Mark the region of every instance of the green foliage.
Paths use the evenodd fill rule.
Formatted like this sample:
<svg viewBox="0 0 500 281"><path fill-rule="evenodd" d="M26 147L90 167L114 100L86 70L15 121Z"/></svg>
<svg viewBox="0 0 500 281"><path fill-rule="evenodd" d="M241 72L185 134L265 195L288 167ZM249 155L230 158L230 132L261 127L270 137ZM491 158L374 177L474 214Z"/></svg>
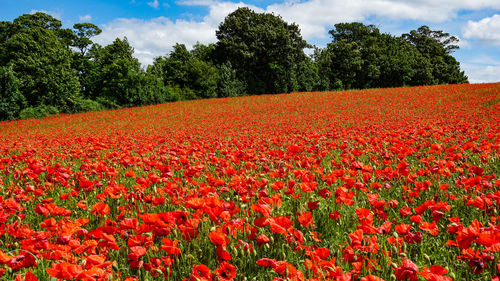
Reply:
<svg viewBox="0 0 500 281"><path fill-rule="evenodd" d="M88 86L86 96L92 99L99 100L101 104L107 105L113 108L120 106L137 106L164 102L168 100L166 92L157 78L151 75L147 75L142 69L138 59L133 57L133 49L126 38L122 40L117 38L112 44L104 47L95 46L90 51L89 57L93 60L88 63Z"/></svg>
<svg viewBox="0 0 500 281"><path fill-rule="evenodd" d="M432 31L429 27L424 25L417 29L402 35L402 38L417 49L421 55L428 59L431 67L432 76L433 78L432 83L425 83L428 84L453 84L468 83L468 79L464 72L460 70L460 64L455 58L450 55L453 51L459 48L456 44L459 40L454 36L450 36L449 34L442 31Z"/></svg>
<svg viewBox="0 0 500 281"><path fill-rule="evenodd" d="M309 45L302 39L298 26L294 24L289 24L282 20L281 17L266 13L257 13L247 8L239 8L227 16L216 32L218 40L216 47L216 60L220 65L228 61L236 71L238 80L242 81L246 88L244 92L256 94L269 94L280 93L298 90L296 65L306 58L303 49Z"/></svg>
<svg viewBox="0 0 500 281"><path fill-rule="evenodd" d="M11 67L0 67L0 120L13 120L19 118L19 114L22 109L27 106L26 100L19 90L19 81L16 77Z"/></svg>
<svg viewBox="0 0 500 281"><path fill-rule="evenodd" d="M460 70L457 62L449 53L458 47L450 44L457 41L455 37L447 38L448 34L441 31L430 31L427 27L411 32L400 37L396 37L382 33L373 25L366 26L361 23L341 23L335 25L335 29L328 32L334 37L325 50L318 50L315 55L319 70L321 88L332 89L339 88L343 89L364 88L395 87L410 85L426 85L440 83L467 83L467 78Z"/></svg>
<svg viewBox="0 0 500 281"><path fill-rule="evenodd" d="M77 102L76 109L77 112L98 111L105 110L107 107L97 101L89 99L82 99Z"/></svg>
<svg viewBox="0 0 500 281"><path fill-rule="evenodd" d="M75 72L71 67L71 52L63 40L60 22L48 15L40 13L30 15L24 15L14 20L7 28L8 38L2 45L1 61L7 65L11 65L20 82L20 91L26 99L28 106L48 105L57 107L63 112L73 112L74 100L79 98L79 83Z"/></svg>
<svg viewBox="0 0 500 281"><path fill-rule="evenodd" d="M88 49L93 43L90 38L98 35L103 31L99 27L93 24L89 23L78 23L73 25L74 32L75 38L72 45L79 49L81 56L85 56Z"/></svg>
<svg viewBox="0 0 500 281"><path fill-rule="evenodd" d="M20 118L23 119L38 119L46 117L50 115L56 114L60 113L56 107L48 105L40 105L38 106L32 107L28 107L24 109L20 112Z"/></svg>
<svg viewBox="0 0 500 281"><path fill-rule="evenodd" d="M185 45L181 44L176 44L173 51L167 57L160 57L156 58L153 64L147 71L162 80L165 86L178 86L181 90L176 93L181 93L181 99L189 99L212 98L217 97L217 85L219 76L216 68L211 63L200 59L209 57L210 47L203 46L199 43L192 52L188 51Z"/></svg>
<svg viewBox="0 0 500 281"><path fill-rule="evenodd" d="M467 77L460 69L460 65L451 54L457 47L458 39L442 31L434 31L425 25L399 37L381 33L377 27L356 22L336 24L329 32L333 40L323 49L316 48L312 57L305 55L304 49L310 47L301 37L299 27L295 24L288 24L279 16L267 13L257 13L247 8L239 8L226 17L216 32L218 43L206 45L197 42L190 51L182 44L176 44L168 55L156 58L145 72L138 59L133 56L134 50L126 38L116 40L105 47L92 42L91 38L101 33L101 29L92 23L76 23L72 30L63 28L60 21L45 13L24 14L11 21L0 21L0 120L23 118L39 118L55 112L67 113L147 105L172 101L222 97L232 97L250 94L271 94L304 91L389 87L455 83L467 83Z"/></svg>
<svg viewBox="0 0 500 281"><path fill-rule="evenodd" d="M237 78L236 70L232 68L232 64L228 61L218 66L219 79L218 84L218 97L232 97L241 96L245 94L245 83Z"/></svg>

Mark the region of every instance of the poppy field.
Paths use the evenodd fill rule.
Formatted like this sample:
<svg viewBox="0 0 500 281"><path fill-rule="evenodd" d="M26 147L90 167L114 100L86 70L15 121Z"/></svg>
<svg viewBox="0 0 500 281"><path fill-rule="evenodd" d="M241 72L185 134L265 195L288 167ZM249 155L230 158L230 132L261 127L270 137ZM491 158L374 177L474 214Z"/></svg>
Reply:
<svg viewBox="0 0 500 281"><path fill-rule="evenodd" d="M366 280L500 280L500 88L498 84L450 85L335 92L299 93L190 101L135 108L0 123L0 280L187 280L191 281L268 280Z"/></svg>

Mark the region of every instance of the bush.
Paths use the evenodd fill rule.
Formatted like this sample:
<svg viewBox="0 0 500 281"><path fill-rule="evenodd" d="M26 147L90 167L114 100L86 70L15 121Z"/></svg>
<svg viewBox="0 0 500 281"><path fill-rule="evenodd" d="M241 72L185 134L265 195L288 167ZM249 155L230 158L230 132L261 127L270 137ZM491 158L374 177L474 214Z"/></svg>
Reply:
<svg viewBox="0 0 500 281"><path fill-rule="evenodd" d="M56 107L52 106L42 105L38 105L40 106L32 107L28 107L22 110L19 115L21 119L38 119L46 117L50 115L56 114L60 113Z"/></svg>
<svg viewBox="0 0 500 281"><path fill-rule="evenodd" d="M107 108L106 107L97 101L96 101L89 99L83 99L79 101L78 102L76 106L76 111L78 112L97 111L105 110Z"/></svg>
<svg viewBox="0 0 500 281"><path fill-rule="evenodd" d="M106 109L118 109L122 107L115 102L111 100L104 97L97 97L96 100L97 104L98 103Z"/></svg>

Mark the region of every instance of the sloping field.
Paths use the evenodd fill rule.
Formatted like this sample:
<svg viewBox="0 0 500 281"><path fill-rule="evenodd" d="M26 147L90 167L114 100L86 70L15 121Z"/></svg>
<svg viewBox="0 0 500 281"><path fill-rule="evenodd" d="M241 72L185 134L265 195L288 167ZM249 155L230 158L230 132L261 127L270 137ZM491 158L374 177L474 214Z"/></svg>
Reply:
<svg viewBox="0 0 500 281"><path fill-rule="evenodd" d="M0 278L9 280L127 280L363 280L500 280L500 84L477 84L318 93L302 93L182 102L138 108L0 123Z"/></svg>

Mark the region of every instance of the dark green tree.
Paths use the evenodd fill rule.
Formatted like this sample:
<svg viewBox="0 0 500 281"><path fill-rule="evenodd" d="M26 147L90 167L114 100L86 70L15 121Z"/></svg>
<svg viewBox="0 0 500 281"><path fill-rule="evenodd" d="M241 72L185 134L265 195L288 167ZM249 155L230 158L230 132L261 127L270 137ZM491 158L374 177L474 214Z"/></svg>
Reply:
<svg viewBox="0 0 500 281"><path fill-rule="evenodd" d="M459 40L456 37L442 31L433 31L426 25L420 27L416 30L412 30L408 33L402 35L402 38L416 48L422 55L428 59L431 65L433 79L432 84L451 84L468 83L468 79L464 72L460 70L460 64L454 57L450 55L453 51L459 48L456 44Z"/></svg>
<svg viewBox="0 0 500 281"><path fill-rule="evenodd" d="M94 78L100 76L96 73L97 69L97 65L89 51L95 46L91 38L100 34L101 33L101 29L95 25L90 23L78 23L73 26L74 39L71 45L79 51L73 53L72 67L77 71L79 81L81 86L80 90L84 97L89 98L95 95L89 92L93 89Z"/></svg>
<svg viewBox="0 0 500 281"><path fill-rule="evenodd" d="M179 94L182 99L189 99L212 98L217 97L217 93L218 73L216 68L209 62L202 59L210 56L210 47L198 44L190 53L184 44L176 44L173 50L168 56L155 58L154 62L148 71L161 79L166 87L179 89Z"/></svg>
<svg viewBox="0 0 500 281"><path fill-rule="evenodd" d="M279 17L268 13L257 13L247 8L240 8L228 15L220 25L216 33L218 40L215 51L218 64L229 62L236 71L238 78L246 87L245 92L251 94L269 94L296 91L298 87L296 65L305 59L303 49L309 45L302 39L298 26L294 24L288 24Z"/></svg>
<svg viewBox="0 0 500 281"><path fill-rule="evenodd" d="M73 41L72 45L78 49L81 56L85 56L90 46L94 44L90 38L98 35L103 31L99 27L93 24L89 23L78 23L73 25L74 33L75 37Z"/></svg>
<svg viewBox="0 0 500 281"><path fill-rule="evenodd" d="M19 81L16 77L11 67L2 66L0 69L0 120L11 120L18 119L20 114L21 110L25 108L27 104L26 100L19 90Z"/></svg>
<svg viewBox="0 0 500 281"><path fill-rule="evenodd" d="M235 69L234 69L229 61L217 66L219 75L218 86L217 90L218 92L218 97L233 97L245 95L245 91L246 87L243 81L239 80Z"/></svg>
<svg viewBox="0 0 500 281"><path fill-rule="evenodd" d="M90 98L99 102L107 107L134 106L153 104L167 101L168 97L160 82L157 78L147 74L142 68L138 59L133 57L134 50L128 42L127 38L121 39L117 38L113 43L103 47L95 45L90 51L90 56L94 65L94 69L90 74L91 87L89 90Z"/></svg>
<svg viewBox="0 0 500 281"><path fill-rule="evenodd" d="M2 36L0 61L4 65L10 65L20 82L19 89L26 99L28 106L44 105L57 107L61 112L73 112L80 97L79 90L79 85L76 73L71 67L71 52L67 43L69 39L65 30L61 29L61 22L47 14L41 13L23 15L17 18L10 24L2 24Z"/></svg>
<svg viewBox="0 0 500 281"><path fill-rule="evenodd" d="M335 29L329 31L333 39L324 50L317 51L315 57L319 68L321 85L327 89L340 89L392 87L411 85L433 84L434 79L432 66L430 58L420 53L416 47L402 38L382 33L374 26L355 22L335 24Z"/></svg>

